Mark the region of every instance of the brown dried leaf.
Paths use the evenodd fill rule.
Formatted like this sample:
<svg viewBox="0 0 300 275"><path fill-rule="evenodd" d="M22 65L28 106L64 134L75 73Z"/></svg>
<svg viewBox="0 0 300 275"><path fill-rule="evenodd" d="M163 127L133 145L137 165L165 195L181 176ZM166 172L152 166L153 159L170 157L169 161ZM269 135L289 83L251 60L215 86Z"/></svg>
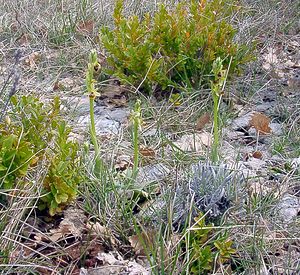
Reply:
<svg viewBox="0 0 300 275"><path fill-rule="evenodd" d="M23 245L17 245L10 251L9 256L9 261L12 262L16 262L17 259L20 259L20 257L29 257L29 255L33 253L36 249L36 243L32 242L27 242L26 245L22 244Z"/></svg>
<svg viewBox="0 0 300 275"><path fill-rule="evenodd" d="M139 151L142 156L147 157L155 157L156 153L155 152L152 148L148 148L144 147L145 148L140 148L140 149Z"/></svg>
<svg viewBox="0 0 300 275"><path fill-rule="evenodd" d="M196 126L196 130L200 131L201 130L205 127L205 125L209 123L211 119L210 118L210 114L206 112L207 113L202 114L198 120Z"/></svg>
<svg viewBox="0 0 300 275"><path fill-rule="evenodd" d="M59 225L59 227L54 229L49 229L50 234L44 233L45 234L37 233L34 237L38 244L40 241L47 240L51 240L52 242L56 242L65 237L68 235L72 235L75 237L81 237L82 233L85 229L85 227L84 222L86 218L83 211L79 209L76 209L72 207L68 208L64 211L64 218Z"/></svg>
<svg viewBox="0 0 300 275"><path fill-rule="evenodd" d="M87 226L87 229L91 230L92 235L94 235L103 239L104 240L108 240L112 245L116 245L117 243L117 241L112 232L109 228L103 226L99 223L97 222L95 223L87 223L86 228Z"/></svg>
<svg viewBox="0 0 300 275"><path fill-rule="evenodd" d="M64 250L72 260L80 260L81 255L82 251L82 243L75 243L77 244L73 245L70 247L65 248Z"/></svg>
<svg viewBox="0 0 300 275"><path fill-rule="evenodd" d="M262 159L262 155L263 156L261 152L260 151L256 151L251 155L255 158L258 159Z"/></svg>
<svg viewBox="0 0 300 275"><path fill-rule="evenodd" d="M63 220L57 229L52 229L50 230L51 236L50 234L49 239L53 242L55 242L63 238L67 235L72 235L76 237L78 237L82 234L81 233L80 229L77 228L74 223L73 223L68 220Z"/></svg>
<svg viewBox="0 0 300 275"><path fill-rule="evenodd" d="M254 127L260 134L265 135L271 133L271 129L269 126L270 122L270 118L269 118L265 115L261 113L254 113L249 123L250 128L251 127Z"/></svg>
<svg viewBox="0 0 300 275"><path fill-rule="evenodd" d="M96 100L100 100L103 105L104 102L107 106L112 107L120 107L127 106L128 104L127 98L125 94L124 88L120 86L116 85L108 85L110 86L102 87L101 89L99 98Z"/></svg>
<svg viewBox="0 0 300 275"><path fill-rule="evenodd" d="M153 230L149 230L151 231L144 231L139 234L135 235L129 237L129 241L137 256L146 256L146 254L145 247L150 250L153 249L155 238L156 232Z"/></svg>
<svg viewBox="0 0 300 275"><path fill-rule="evenodd" d="M124 90L125 89L120 86L114 85L109 85L111 86L102 87L101 89L101 93L100 97L103 98L119 98L123 97L125 92Z"/></svg>
<svg viewBox="0 0 300 275"><path fill-rule="evenodd" d="M92 34L94 29L94 21L90 20L86 21L84 21L78 24L77 27L77 31L83 34Z"/></svg>
<svg viewBox="0 0 300 275"><path fill-rule="evenodd" d="M115 169L118 171L122 171L126 170L129 166L132 166L132 161L130 156L126 155L122 155L118 156L116 160Z"/></svg>
<svg viewBox="0 0 300 275"><path fill-rule="evenodd" d="M58 81L56 81L53 86L53 91L56 91L61 90L62 86L60 82Z"/></svg>
<svg viewBox="0 0 300 275"><path fill-rule="evenodd" d="M127 105L127 100L125 96L124 96L120 98L112 98L108 100L108 104L109 102L112 106L113 104L113 107L124 107L125 105L125 108L128 104Z"/></svg>

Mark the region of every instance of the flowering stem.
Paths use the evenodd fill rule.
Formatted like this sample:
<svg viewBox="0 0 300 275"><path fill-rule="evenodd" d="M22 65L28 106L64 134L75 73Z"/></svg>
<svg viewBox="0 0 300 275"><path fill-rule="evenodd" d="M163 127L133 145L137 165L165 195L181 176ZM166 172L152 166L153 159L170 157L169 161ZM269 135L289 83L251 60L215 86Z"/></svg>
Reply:
<svg viewBox="0 0 300 275"><path fill-rule="evenodd" d="M137 175L138 171L139 159L139 130L141 123L141 104L140 100L137 100L135 104L133 115L132 120L133 118L133 139L134 155L133 166L132 179L135 179Z"/></svg>
<svg viewBox="0 0 300 275"><path fill-rule="evenodd" d="M92 51L90 55L90 59L86 76L86 81L87 91L89 96L90 114L90 134L92 143L94 147L95 153L95 157L94 174L98 177L100 176L102 164L102 161L100 157L100 148L97 139L95 124L94 109L94 100L96 97L98 93L97 93L95 88L94 71L95 69L99 70L100 66L97 61L97 55L95 51Z"/></svg>

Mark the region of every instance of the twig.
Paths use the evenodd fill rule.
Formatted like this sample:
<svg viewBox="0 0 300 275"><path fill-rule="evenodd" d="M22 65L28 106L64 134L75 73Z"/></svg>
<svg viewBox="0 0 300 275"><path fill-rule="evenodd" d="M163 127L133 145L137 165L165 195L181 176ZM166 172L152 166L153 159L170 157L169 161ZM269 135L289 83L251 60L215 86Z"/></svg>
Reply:
<svg viewBox="0 0 300 275"><path fill-rule="evenodd" d="M0 121L2 121L3 117L6 112L10 99L16 92L20 77L18 66L20 62L21 56L21 51L19 48L16 52L15 57L14 56L15 61L13 65L13 67L11 71L7 77L0 92L0 98L2 97L5 92L6 89L9 83L12 82L12 86L8 94L8 98L6 100L2 111L0 117Z"/></svg>

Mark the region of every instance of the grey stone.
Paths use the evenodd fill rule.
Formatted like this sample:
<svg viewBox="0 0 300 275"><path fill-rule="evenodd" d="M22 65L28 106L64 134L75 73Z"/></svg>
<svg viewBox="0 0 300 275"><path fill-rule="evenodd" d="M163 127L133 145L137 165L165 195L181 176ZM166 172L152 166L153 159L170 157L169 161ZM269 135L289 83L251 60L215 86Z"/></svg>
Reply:
<svg viewBox="0 0 300 275"><path fill-rule="evenodd" d="M282 135L283 131L282 126L280 123L270 123L270 125L269 125L272 131L271 133L274 135Z"/></svg>
<svg viewBox="0 0 300 275"><path fill-rule="evenodd" d="M249 126L249 120L250 122L252 115L256 112L249 112L233 120L231 126L233 130L245 129L246 128Z"/></svg>
<svg viewBox="0 0 300 275"><path fill-rule="evenodd" d="M265 103L260 104L255 107L255 109L257 112L261 112L262 113L267 112L272 108L274 107L274 103L267 102L263 102Z"/></svg>
<svg viewBox="0 0 300 275"><path fill-rule="evenodd" d="M84 97L79 98L77 102L73 105L75 105L75 115L79 116L84 115L85 115L89 114L90 110L90 104L88 96L84 96Z"/></svg>
<svg viewBox="0 0 300 275"><path fill-rule="evenodd" d="M300 157L296 158L291 159L291 164L293 168L299 168L300 166Z"/></svg>
<svg viewBox="0 0 300 275"><path fill-rule="evenodd" d="M94 115L95 117L95 124L96 132L98 135L109 134L118 134L120 130L122 124L126 122L130 112L127 108L122 108L110 109L104 106L95 107ZM77 127L88 127L90 122L90 116L88 112L87 114L79 116L77 122Z"/></svg>
<svg viewBox="0 0 300 275"><path fill-rule="evenodd" d="M264 168L265 168L266 164L267 163L263 160L256 158L252 158L250 159L246 162L244 162L245 166L252 169L253 170L260 170Z"/></svg>
<svg viewBox="0 0 300 275"><path fill-rule="evenodd" d="M280 219L287 225L291 223L298 215L298 214L300 211L300 198L289 194L287 194L283 196L283 197L278 203L276 207L277 212Z"/></svg>
<svg viewBox="0 0 300 275"><path fill-rule="evenodd" d="M169 175L170 171L167 167L160 163L157 164L144 166L139 169L138 174L136 180L136 184L139 188L143 188L152 183L159 182L163 180Z"/></svg>

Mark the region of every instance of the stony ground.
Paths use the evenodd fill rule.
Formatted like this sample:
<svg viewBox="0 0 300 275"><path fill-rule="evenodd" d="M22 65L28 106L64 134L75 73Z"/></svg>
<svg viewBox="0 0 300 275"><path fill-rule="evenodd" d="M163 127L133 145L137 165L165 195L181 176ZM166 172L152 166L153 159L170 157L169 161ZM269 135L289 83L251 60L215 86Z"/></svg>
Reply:
<svg viewBox="0 0 300 275"><path fill-rule="evenodd" d="M300 201L300 62L300 43L299 28L286 33L279 32L260 34L256 60L246 67L244 73L228 85L229 100L224 100L220 106L222 126L221 145L219 151L222 164L243 176L243 184L239 187L243 192L243 196L233 200L233 206L228 213L226 226L235 242L240 258L246 259L243 274L300 274L300 240L299 229ZM0 265L7 274L16 272L14 268L30 268L41 274L122 274L149 274L149 262L137 236L131 232L127 242L121 243L117 229L118 217L117 213L106 213L110 220L103 223L103 213L94 206L89 211L84 207L87 194L83 192L77 201L60 216L51 219L43 214L27 217L18 234L18 244L13 248L9 265ZM56 46L50 43L47 34L47 26L39 25L38 19L31 26L25 25L28 15L17 12L12 22L6 18L10 14L6 11L1 17L3 24L0 34L0 87L2 88L11 70L20 76L16 94L36 94L46 103L58 94L62 103L62 110L73 127L73 137L83 144L88 140L89 100L85 92L85 69L87 56L90 48L98 47L95 40L97 26L92 20L76 26L72 43ZM140 95L142 102L143 123L140 135L140 154L143 161L133 190L127 190L124 194L130 198L129 192L143 192L143 197L152 199L139 204L137 214L152 209L162 208L161 198L172 183L185 183L186 171L191 170L191 165L200 162L206 164L212 141L209 98L198 100L192 97L186 99L178 106L155 97L147 98ZM119 183L131 166L133 152L131 136L130 116L136 96L114 81L99 83L100 96L95 104L96 127L101 146L102 156L116 173ZM14 66L16 52L20 50L20 61ZM218 270L213 274L234 274ZM110 211L117 211L111 206L105 206ZM174 243L179 236L174 234ZM173 246L171 241L165 245ZM146 232L151 237L150 229Z"/></svg>

